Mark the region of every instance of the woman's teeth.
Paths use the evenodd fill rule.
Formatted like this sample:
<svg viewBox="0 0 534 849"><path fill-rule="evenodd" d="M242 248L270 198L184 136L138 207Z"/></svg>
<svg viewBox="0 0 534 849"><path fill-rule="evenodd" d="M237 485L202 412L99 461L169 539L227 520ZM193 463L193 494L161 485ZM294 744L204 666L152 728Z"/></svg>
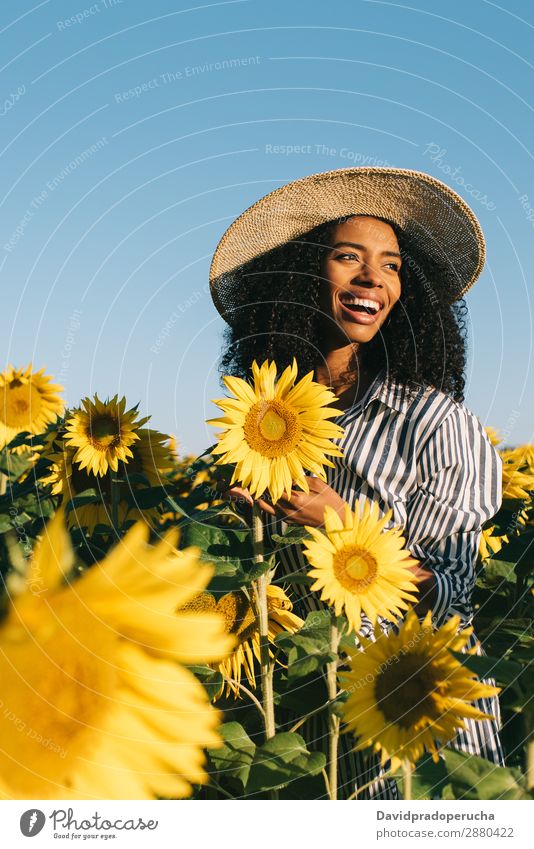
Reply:
<svg viewBox="0 0 534 849"><path fill-rule="evenodd" d="M355 310L358 308L362 308L374 315L380 310L381 306L380 304L373 300L355 297L357 296L346 295L340 300L348 309Z"/></svg>

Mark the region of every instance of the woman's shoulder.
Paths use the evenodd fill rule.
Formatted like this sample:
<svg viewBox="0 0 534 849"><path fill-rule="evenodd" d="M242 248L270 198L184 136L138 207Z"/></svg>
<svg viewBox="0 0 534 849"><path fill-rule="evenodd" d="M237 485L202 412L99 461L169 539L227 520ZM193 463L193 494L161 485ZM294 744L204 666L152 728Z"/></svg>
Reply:
<svg viewBox="0 0 534 849"><path fill-rule="evenodd" d="M436 431L454 433L460 436L464 435L469 439L481 438L491 446L489 438L479 418L462 402L458 401L448 394L432 385L424 384L409 388L405 385L391 379L384 387L383 400L386 405L390 405L417 427L421 439L432 436Z"/></svg>

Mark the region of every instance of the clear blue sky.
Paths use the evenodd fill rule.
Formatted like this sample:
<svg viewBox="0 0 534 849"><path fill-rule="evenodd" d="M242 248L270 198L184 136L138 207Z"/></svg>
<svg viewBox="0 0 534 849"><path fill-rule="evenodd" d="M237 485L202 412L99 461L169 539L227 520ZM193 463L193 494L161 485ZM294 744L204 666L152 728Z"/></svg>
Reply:
<svg viewBox="0 0 534 849"><path fill-rule="evenodd" d="M219 3L117 0L3 1L0 12L1 68L0 142L1 160L0 259L3 317L3 363L43 365L64 383L69 405L96 391L101 397L118 392L152 416L154 426L177 435L183 451L197 452L214 440L204 418L214 414L210 399L221 395L217 371L223 323L212 306L207 287L209 261L222 232L244 208L273 188L305 174L358 164L381 164L422 170L448 182L470 203L481 221L489 247L484 275L469 295L471 345L467 405L485 422L507 431L509 444L534 439L531 300L534 229L532 58L534 11L526 0L389 3L376 0L339 0L335 3L246 0ZM301 146L289 155L272 152L275 146Z"/></svg>

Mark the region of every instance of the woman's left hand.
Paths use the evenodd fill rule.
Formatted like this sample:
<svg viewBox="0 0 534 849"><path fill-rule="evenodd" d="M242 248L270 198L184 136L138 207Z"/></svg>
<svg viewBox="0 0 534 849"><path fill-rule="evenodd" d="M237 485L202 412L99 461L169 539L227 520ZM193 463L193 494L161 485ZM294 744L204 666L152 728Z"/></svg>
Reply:
<svg viewBox="0 0 534 849"><path fill-rule="evenodd" d="M307 525L315 527L322 527L324 522L324 510L326 506L331 506L344 519L345 502L330 486L317 477L310 477L306 478L310 489L309 494L298 490L292 490L291 499L282 498L274 506L262 498L258 499L258 503L261 509L270 514L277 516L290 524Z"/></svg>

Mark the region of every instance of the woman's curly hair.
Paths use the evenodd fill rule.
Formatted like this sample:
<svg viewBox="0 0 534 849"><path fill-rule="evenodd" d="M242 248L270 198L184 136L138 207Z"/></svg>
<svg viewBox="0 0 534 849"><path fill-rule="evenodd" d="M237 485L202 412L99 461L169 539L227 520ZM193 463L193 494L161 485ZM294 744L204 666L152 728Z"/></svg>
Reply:
<svg viewBox="0 0 534 849"><path fill-rule="evenodd" d="M324 312L321 306L321 288L326 282L321 276L322 260L336 225L347 218L329 222L241 266L225 279L225 306L231 325L225 332L225 347L220 366L221 373L247 377L253 360L274 359L281 370L296 358L300 376L314 370L322 360L322 342L326 324ZM374 372L385 366L389 377L402 383L411 391L417 391L423 385L433 386L461 402L464 396L466 352L466 305L463 299L451 304L444 286L440 284L440 268L409 244L401 229L383 218L396 232L403 261L401 267L401 295L379 333L369 342L361 346L359 353L362 368ZM357 376L357 362L354 356L350 372Z"/></svg>

